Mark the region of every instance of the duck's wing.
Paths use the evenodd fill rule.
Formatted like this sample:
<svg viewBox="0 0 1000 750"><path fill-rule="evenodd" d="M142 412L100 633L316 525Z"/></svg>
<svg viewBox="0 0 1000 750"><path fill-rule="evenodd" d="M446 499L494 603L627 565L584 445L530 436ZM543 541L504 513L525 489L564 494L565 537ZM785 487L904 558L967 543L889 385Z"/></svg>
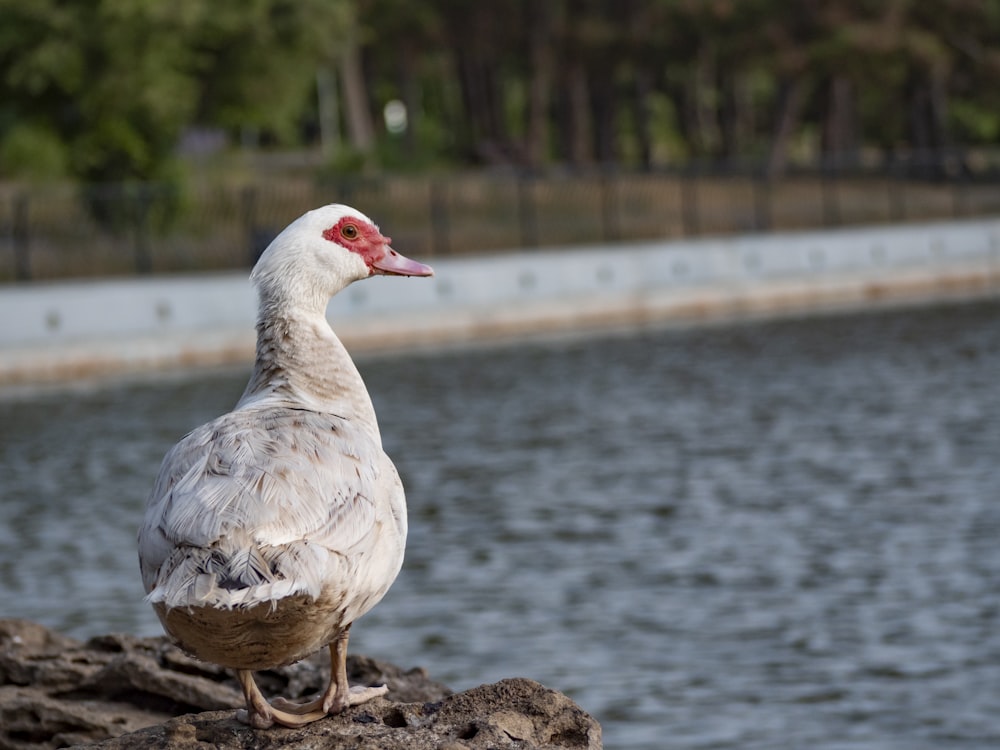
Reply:
<svg viewBox="0 0 1000 750"><path fill-rule="evenodd" d="M335 416L307 410L276 408L236 410L190 433L167 454L153 488L139 536L139 552L143 581L151 600L178 607L211 599L217 606L233 605L300 593L316 596L327 582L333 557L348 561L373 545L373 535L405 534L402 488L394 468L371 433Z"/></svg>

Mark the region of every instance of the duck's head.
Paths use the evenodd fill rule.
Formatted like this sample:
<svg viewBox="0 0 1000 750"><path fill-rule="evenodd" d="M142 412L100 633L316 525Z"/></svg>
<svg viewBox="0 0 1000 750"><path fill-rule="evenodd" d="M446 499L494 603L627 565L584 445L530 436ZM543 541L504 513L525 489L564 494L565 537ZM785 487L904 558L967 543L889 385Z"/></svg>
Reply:
<svg viewBox="0 0 1000 750"><path fill-rule="evenodd" d="M429 276L433 274L431 267L402 256L390 246L391 239L382 235L373 221L359 211L345 205L331 204L308 212L290 224L271 242L258 261L251 275L262 300L292 302L322 310L330 298L351 283L378 274L410 276Z"/></svg>

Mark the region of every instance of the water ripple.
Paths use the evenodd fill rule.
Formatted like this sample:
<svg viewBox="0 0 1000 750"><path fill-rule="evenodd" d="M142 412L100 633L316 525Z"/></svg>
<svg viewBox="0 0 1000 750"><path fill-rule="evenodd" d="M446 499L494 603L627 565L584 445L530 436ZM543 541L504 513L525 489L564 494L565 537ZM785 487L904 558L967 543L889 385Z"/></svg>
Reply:
<svg viewBox="0 0 1000 750"><path fill-rule="evenodd" d="M1000 425L1000 305L982 303L933 309L670 331L362 362L388 447L407 485L412 519L407 562L391 594L354 631L355 648L407 665L419 664L458 688L513 675L527 675L569 693L602 721L608 748L986 748L1000 745L1000 545ZM141 603L133 540L144 498L163 453L185 431L231 406L243 386L241 375L217 375L0 401L0 615L34 618L80 637L113 629L156 634L159 625Z"/></svg>

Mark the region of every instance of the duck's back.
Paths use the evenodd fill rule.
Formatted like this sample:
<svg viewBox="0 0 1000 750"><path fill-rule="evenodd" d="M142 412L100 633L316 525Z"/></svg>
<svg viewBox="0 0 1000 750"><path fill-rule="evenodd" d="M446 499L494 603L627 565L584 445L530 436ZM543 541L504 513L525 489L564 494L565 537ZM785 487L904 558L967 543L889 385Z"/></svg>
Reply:
<svg viewBox="0 0 1000 750"><path fill-rule="evenodd" d="M218 663L242 666L217 654L199 654L197 630L224 628L238 622L270 643L275 633L266 633L283 609L291 626L296 618L316 617L314 640L297 650L321 648L331 633L347 625L377 603L394 580L401 566L406 533L405 503L399 477L375 435L336 415L283 405L258 404L237 409L191 432L166 455L149 500L139 536L139 557L144 587L169 633L190 652ZM281 661L292 661L306 654L286 654Z"/></svg>

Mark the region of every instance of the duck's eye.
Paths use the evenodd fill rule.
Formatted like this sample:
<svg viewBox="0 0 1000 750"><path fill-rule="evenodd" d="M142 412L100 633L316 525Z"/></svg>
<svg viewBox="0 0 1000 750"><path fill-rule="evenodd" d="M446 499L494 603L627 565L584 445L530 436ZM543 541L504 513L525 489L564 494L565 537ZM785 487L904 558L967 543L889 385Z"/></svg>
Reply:
<svg viewBox="0 0 1000 750"><path fill-rule="evenodd" d="M344 238L350 240L356 239L359 234L359 230L355 225L351 224L346 224L341 229L341 233Z"/></svg>

